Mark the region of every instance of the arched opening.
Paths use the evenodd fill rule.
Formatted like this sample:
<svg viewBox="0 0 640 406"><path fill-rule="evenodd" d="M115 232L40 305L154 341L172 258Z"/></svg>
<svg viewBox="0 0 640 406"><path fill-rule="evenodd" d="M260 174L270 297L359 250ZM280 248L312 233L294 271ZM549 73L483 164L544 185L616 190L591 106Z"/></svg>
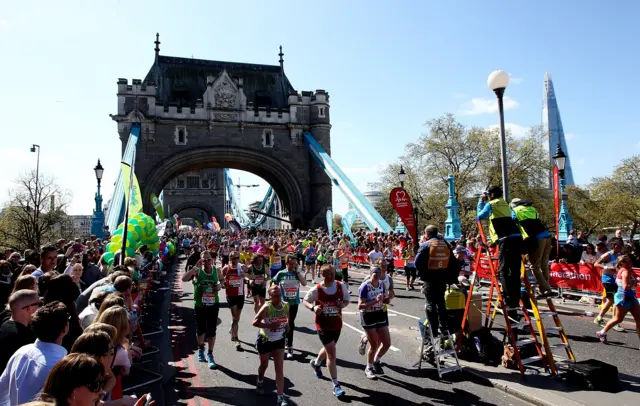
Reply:
<svg viewBox="0 0 640 406"><path fill-rule="evenodd" d="M254 150L232 147L205 147L177 153L165 159L146 173L139 173L145 210L151 210L150 196L154 193L158 194L170 180L182 174L196 169L211 168L230 168L250 172L262 178L272 186L280 199L283 210L290 218L295 229L305 226L305 214L309 210L306 206L302 191L294 175L278 160Z"/></svg>

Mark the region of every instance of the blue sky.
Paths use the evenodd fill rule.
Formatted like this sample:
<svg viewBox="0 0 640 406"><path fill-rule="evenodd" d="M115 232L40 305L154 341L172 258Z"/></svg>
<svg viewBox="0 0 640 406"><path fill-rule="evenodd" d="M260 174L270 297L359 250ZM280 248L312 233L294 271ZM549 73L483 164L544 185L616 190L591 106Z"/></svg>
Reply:
<svg viewBox="0 0 640 406"><path fill-rule="evenodd" d="M73 192L72 214L90 213L93 206L94 165L99 157L105 166L104 193L108 198L117 174L120 146L116 126L107 115L116 112L116 78L143 78L153 62L155 33L160 33L162 55L270 64L278 64L278 45L284 47L285 71L296 90L326 89L331 94L332 157L364 192L377 177L376 170L398 158L407 142L413 141L424 131L423 122L451 111L467 125L492 126L498 122L493 93L486 86L486 77L493 69L504 69L514 77L507 91L506 121L516 134L541 121L542 80L546 69L552 74L571 155L576 183L587 183L593 176L607 175L621 158L640 153L640 136L630 119L637 116L638 70L637 41L640 36L640 2L618 0L615 7L604 3L573 0L525 2L497 1L336 1L311 2L289 1L83 1L33 1L5 2L0 11L0 129L3 157L0 161L0 200L7 200L5 191L19 174L35 166L35 155L28 152L33 142L42 146L41 171L56 177L59 184ZM263 187L241 191L244 203L261 199L267 187L262 180ZM334 212L345 213L348 202L334 190ZM256 176L236 172L242 183L254 183Z"/></svg>

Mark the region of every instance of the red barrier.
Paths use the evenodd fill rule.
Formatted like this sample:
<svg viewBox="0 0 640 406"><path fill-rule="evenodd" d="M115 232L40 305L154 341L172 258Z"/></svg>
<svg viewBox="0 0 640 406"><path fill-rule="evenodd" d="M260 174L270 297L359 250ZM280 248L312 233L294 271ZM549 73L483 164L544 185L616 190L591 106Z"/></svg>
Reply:
<svg viewBox="0 0 640 406"><path fill-rule="evenodd" d="M369 260L367 256L358 255L356 256L351 256L350 258L350 262L363 263L369 263ZM403 259L394 259L394 267L397 268L403 268L405 265L405 260Z"/></svg>
<svg viewBox="0 0 640 406"><path fill-rule="evenodd" d="M550 283L551 287L589 291L600 295L603 291L601 280L601 271L592 265L552 263L550 266ZM480 266L477 272L477 278L490 279L491 276L487 258L480 259ZM640 279L640 268L634 268L633 270L637 278ZM640 297L640 284L636 287L637 297ZM476 261L471 261L471 269L473 270Z"/></svg>

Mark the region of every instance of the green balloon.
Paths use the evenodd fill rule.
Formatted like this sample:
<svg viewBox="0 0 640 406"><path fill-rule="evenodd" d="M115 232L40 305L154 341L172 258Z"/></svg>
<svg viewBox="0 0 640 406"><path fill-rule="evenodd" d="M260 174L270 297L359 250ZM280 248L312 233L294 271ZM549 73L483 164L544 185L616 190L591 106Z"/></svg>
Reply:
<svg viewBox="0 0 640 406"><path fill-rule="evenodd" d="M135 257L135 250L133 248L127 247L125 253L126 251L126 257Z"/></svg>
<svg viewBox="0 0 640 406"><path fill-rule="evenodd" d="M120 249L120 246L118 244L110 243L108 245L107 243L106 249L108 252L115 253Z"/></svg>
<svg viewBox="0 0 640 406"><path fill-rule="evenodd" d="M109 266L113 263L114 259L114 253L110 252L106 252L103 256L102 258Z"/></svg>
<svg viewBox="0 0 640 406"><path fill-rule="evenodd" d="M113 235L110 240L111 243L117 244L122 242L122 234L116 234L118 235Z"/></svg>
<svg viewBox="0 0 640 406"><path fill-rule="evenodd" d="M116 229L112 234L112 237L118 235L122 235L123 233L123 229L121 228Z"/></svg>

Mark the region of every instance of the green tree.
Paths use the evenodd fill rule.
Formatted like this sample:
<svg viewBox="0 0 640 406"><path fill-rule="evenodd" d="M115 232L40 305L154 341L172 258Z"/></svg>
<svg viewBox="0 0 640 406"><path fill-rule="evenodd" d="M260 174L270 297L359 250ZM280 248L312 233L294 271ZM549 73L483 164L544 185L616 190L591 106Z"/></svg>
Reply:
<svg viewBox="0 0 640 406"><path fill-rule="evenodd" d="M430 223L442 226L446 218L445 206L448 195L448 175L453 174L455 178L454 195L460 206L459 212L464 230L474 229L477 200L475 196L491 185L501 185L500 139L498 130L466 126L458 122L451 113L426 122L427 131L419 137L417 141L406 146L405 153L398 162L390 165L382 171L376 186L386 197L392 188L399 186L398 174L401 164L406 171L405 187L418 211L420 227ZM548 204L549 199L548 176L550 167L547 153L543 146L544 134L541 127L532 127L525 137L517 138L507 133L508 172L511 196L533 201L545 218L553 213ZM396 215L387 199L383 199L377 207L382 215L390 222Z"/></svg>
<svg viewBox="0 0 640 406"><path fill-rule="evenodd" d="M333 218L333 231L336 232L342 232L343 227L342 226L342 215L334 213Z"/></svg>
<svg viewBox="0 0 640 406"><path fill-rule="evenodd" d="M40 249L42 245L51 243L60 238L71 238L73 232L71 222L65 211L69 201L70 194L60 188L53 179L41 174L37 179L34 171L18 178L13 188L9 189L9 200L0 213L0 247L22 251L26 249Z"/></svg>

